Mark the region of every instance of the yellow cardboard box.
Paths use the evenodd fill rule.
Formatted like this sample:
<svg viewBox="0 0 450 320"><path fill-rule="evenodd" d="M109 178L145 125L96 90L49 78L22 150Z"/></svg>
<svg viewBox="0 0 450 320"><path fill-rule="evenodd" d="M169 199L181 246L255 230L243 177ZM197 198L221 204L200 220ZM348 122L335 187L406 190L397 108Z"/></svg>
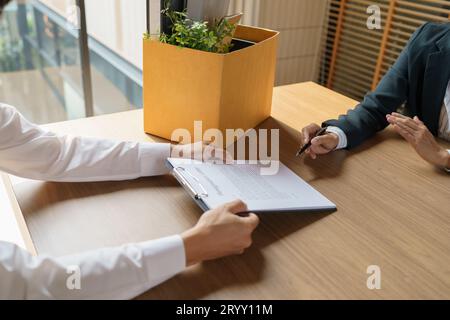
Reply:
<svg viewBox="0 0 450 320"><path fill-rule="evenodd" d="M235 38L256 42L255 45L226 54L219 54L178 47L149 39L144 40L144 128L147 133L172 140L172 133L177 129L187 129L194 138L194 121L202 121L203 130L212 129L220 129L223 133L227 129L242 129L247 130L253 128L270 116L275 73L278 41L278 32L265 29L239 25L235 33Z"/></svg>

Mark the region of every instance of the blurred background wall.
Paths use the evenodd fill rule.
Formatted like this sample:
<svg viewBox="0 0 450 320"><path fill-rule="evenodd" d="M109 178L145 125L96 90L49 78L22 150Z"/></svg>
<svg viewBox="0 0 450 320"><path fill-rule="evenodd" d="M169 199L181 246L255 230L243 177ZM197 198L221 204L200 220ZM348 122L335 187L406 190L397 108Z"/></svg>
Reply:
<svg viewBox="0 0 450 320"><path fill-rule="evenodd" d="M316 80L319 69L320 45L321 37L323 30L327 6L327 0L234 0L230 9L230 13L239 12L245 12L243 23L280 31L280 45L278 55L276 85L282 85L305 81Z"/></svg>

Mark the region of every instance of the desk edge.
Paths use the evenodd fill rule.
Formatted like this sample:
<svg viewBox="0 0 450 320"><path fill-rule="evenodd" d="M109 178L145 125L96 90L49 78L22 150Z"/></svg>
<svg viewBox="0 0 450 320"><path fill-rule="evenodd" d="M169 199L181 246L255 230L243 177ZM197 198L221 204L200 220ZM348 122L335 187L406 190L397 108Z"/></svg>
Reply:
<svg viewBox="0 0 450 320"><path fill-rule="evenodd" d="M33 255L37 256L37 251L32 240L32 238L16 197L14 191L10 178L6 173L0 173L0 182L3 183L9 200L14 212L14 216L22 238L25 245L27 251Z"/></svg>

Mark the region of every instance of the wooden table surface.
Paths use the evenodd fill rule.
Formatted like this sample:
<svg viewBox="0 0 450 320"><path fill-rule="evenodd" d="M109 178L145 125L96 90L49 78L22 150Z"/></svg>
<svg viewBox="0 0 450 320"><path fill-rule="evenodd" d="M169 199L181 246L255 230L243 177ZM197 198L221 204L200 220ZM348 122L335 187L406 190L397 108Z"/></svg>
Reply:
<svg viewBox="0 0 450 320"><path fill-rule="evenodd" d="M333 213L313 214L265 215L260 217L262 222L254 235L254 246L242 256L231 257L195 266L142 296L147 299L360 299L393 298L397 299L450 298L450 176L422 161L408 144L388 129L354 151L338 151L314 161L292 157L299 145L299 129L311 122L319 122L334 117L356 105L355 101L312 83L304 83L276 88L274 94L273 117L262 124L262 128L279 128L281 138L280 157L285 164L336 204L339 209ZM102 247L147 240L179 233L195 224L202 212L172 177L165 176L124 182L100 183L48 183L13 179L14 190L38 253L61 255ZM142 110L49 125L55 132L119 139L146 141L160 141L143 133ZM381 271L381 290L367 289L367 268L371 265L378 265Z"/></svg>

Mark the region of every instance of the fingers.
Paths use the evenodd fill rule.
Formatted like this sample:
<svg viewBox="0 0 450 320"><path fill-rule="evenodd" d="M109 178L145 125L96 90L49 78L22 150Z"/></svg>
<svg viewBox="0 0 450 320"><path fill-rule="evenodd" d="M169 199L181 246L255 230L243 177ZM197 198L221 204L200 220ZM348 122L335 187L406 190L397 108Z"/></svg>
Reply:
<svg viewBox="0 0 450 320"><path fill-rule="evenodd" d="M229 152L219 147L216 147L214 144L204 145L203 158L204 162L209 162L211 161L215 163L217 162L221 163L225 163L228 164L233 163L234 159L233 158Z"/></svg>
<svg viewBox="0 0 450 320"><path fill-rule="evenodd" d="M335 149L337 145L336 137L330 134L327 134L327 135L316 137L312 139L308 154L314 159L318 156L316 155L321 155L326 154Z"/></svg>
<svg viewBox="0 0 450 320"><path fill-rule="evenodd" d="M225 154L224 159L226 164L232 164L234 163L234 159L232 155L227 151L224 150Z"/></svg>
<svg viewBox="0 0 450 320"><path fill-rule="evenodd" d="M310 148L308 149L307 149L305 153L308 154L314 161L317 157L317 154Z"/></svg>
<svg viewBox="0 0 450 320"><path fill-rule="evenodd" d="M256 214L252 213L251 212L248 216L242 217L241 216L242 221L243 221L249 225L251 229L252 230L256 229L256 228L259 224L260 221L258 216Z"/></svg>
<svg viewBox="0 0 450 320"><path fill-rule="evenodd" d="M387 116L390 116L403 119L407 120L408 119L412 119L409 117L396 112L395 112L390 115ZM413 119L416 123L420 125L420 124L424 124L423 123L419 118L418 116L415 116Z"/></svg>
<svg viewBox="0 0 450 320"><path fill-rule="evenodd" d="M311 137L313 137L321 128L319 125L315 124L310 124L302 130L303 143L306 144L310 141Z"/></svg>
<svg viewBox="0 0 450 320"><path fill-rule="evenodd" d="M336 141L336 137L331 134L327 134L319 137L315 137L311 142L313 147L314 146L320 146L329 151L330 151L335 148Z"/></svg>
<svg viewBox="0 0 450 320"><path fill-rule="evenodd" d="M391 114L393 115L387 115L387 121L392 124L396 132L400 134L404 138L411 144L415 146L421 142L427 135L428 129L420 119L416 116L412 119L403 115L396 113Z"/></svg>
<svg viewBox="0 0 450 320"><path fill-rule="evenodd" d="M414 144L415 140L414 136L408 132L408 131L397 125L393 125L394 130L399 134L407 141L411 144Z"/></svg>
<svg viewBox="0 0 450 320"><path fill-rule="evenodd" d="M386 116L387 121L393 126L394 130L410 143L413 144L415 139L414 137L419 127L418 123L414 120L398 113L393 113Z"/></svg>
<svg viewBox="0 0 450 320"><path fill-rule="evenodd" d="M315 156L319 155L323 155L329 153L331 150L325 147L324 145L319 144L317 145L312 145L310 149L312 150L311 154L314 154Z"/></svg>
<svg viewBox="0 0 450 320"><path fill-rule="evenodd" d="M413 129L410 127L400 122L394 125L396 126L401 129L401 130L410 134L413 136L414 136L417 130Z"/></svg>
<svg viewBox="0 0 450 320"><path fill-rule="evenodd" d="M249 213L248 216L243 217L239 217L239 219L246 227L245 231L245 235L243 239L243 242L241 242L241 248L237 251L239 252L236 253L241 254L245 252L245 249L249 248L252 244L253 240L252 239L252 234L259 224L259 219L257 215L253 213Z"/></svg>
<svg viewBox="0 0 450 320"><path fill-rule="evenodd" d="M413 120L419 125L422 125L423 127L424 124L416 115Z"/></svg>
<svg viewBox="0 0 450 320"><path fill-rule="evenodd" d="M242 201L240 200L236 200L225 205L225 209L233 214L237 215L241 213L245 213L248 212L248 208L246 204ZM249 225L253 230L257 227L259 223L259 219L257 215L253 213L249 213L248 215L244 216L239 216L240 219Z"/></svg>
<svg viewBox="0 0 450 320"><path fill-rule="evenodd" d="M202 155L203 155L202 158L203 161L208 162L212 160L216 157L216 152L215 147L211 144L202 144L202 150L203 148Z"/></svg>
<svg viewBox="0 0 450 320"><path fill-rule="evenodd" d="M307 149L305 153L312 159L316 159L317 155L321 155L326 154L330 152L336 148L339 142L338 136L332 133L328 133L315 138L316 133L322 129L317 124L312 124L307 127L303 129L303 135L305 144L311 140L311 147Z"/></svg>
<svg viewBox="0 0 450 320"><path fill-rule="evenodd" d="M395 112L394 112L390 114L391 116L404 119L408 119L410 118L402 114Z"/></svg>
<svg viewBox="0 0 450 320"><path fill-rule="evenodd" d="M405 123L409 120L412 121L417 127L417 123L413 120L412 119L394 112L392 115L387 115L387 119L389 123L393 125L394 130L399 134L406 140L411 144L413 144L415 139L414 137L416 130L412 126Z"/></svg>
<svg viewBox="0 0 450 320"><path fill-rule="evenodd" d="M419 124L414 120L410 118L403 115L401 115L397 113L393 113L392 115L387 115L387 121L391 124L401 124L405 126L407 126L414 130L418 130L419 128Z"/></svg>
<svg viewBox="0 0 450 320"><path fill-rule="evenodd" d="M247 206L243 201L239 200L236 200L225 205L225 208L230 212L233 214L236 214L248 212L248 210Z"/></svg>
<svg viewBox="0 0 450 320"><path fill-rule="evenodd" d="M410 128L415 131L417 131L419 129L419 125L412 119L410 118L406 118L408 119L399 119L395 122L397 122L397 124L401 124Z"/></svg>
<svg viewBox="0 0 450 320"><path fill-rule="evenodd" d="M183 150L183 156L182 158L197 160L202 160L204 155L203 152L203 147L204 143L201 141L191 144L187 144L182 146Z"/></svg>

